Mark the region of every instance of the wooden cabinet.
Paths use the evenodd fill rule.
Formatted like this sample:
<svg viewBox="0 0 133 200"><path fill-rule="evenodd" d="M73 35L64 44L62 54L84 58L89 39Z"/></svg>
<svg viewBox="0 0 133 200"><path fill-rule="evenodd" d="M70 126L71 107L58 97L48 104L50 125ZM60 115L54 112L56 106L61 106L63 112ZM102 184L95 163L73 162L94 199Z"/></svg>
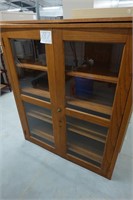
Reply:
<svg viewBox="0 0 133 200"><path fill-rule="evenodd" d="M11 91L11 86L10 85L8 76L7 71L5 65L3 54L2 47L1 46L1 42L0 45L0 93L1 95L1 91L7 88Z"/></svg>
<svg viewBox="0 0 133 200"><path fill-rule="evenodd" d="M12 81L12 85L24 133L26 139L43 147L67 159L91 170L107 178L111 178L115 163L123 141L131 111L132 101L132 23L131 18L115 18L113 19L96 19L49 21L37 21L21 22L21 25L16 22L12 22L12 24L5 23L1 24L2 28L2 38L5 57L8 64L8 68ZM44 31L42 36L39 31ZM48 36L52 39L48 42Z"/></svg>

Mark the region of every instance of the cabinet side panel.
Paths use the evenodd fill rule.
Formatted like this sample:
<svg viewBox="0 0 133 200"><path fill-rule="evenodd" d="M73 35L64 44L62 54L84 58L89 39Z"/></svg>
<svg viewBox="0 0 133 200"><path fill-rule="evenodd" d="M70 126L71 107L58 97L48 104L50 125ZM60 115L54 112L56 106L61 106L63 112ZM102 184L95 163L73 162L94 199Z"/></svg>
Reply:
<svg viewBox="0 0 133 200"><path fill-rule="evenodd" d="M130 115L132 111L132 85L131 85L129 93L128 98L126 105L125 111L124 114L122 121L122 125L121 125L118 138L116 146L114 152L112 160L109 168L107 174L107 178L109 178L110 179L112 175L116 160L117 160L118 154L120 150L121 146L125 136L128 124L130 117Z"/></svg>
<svg viewBox="0 0 133 200"><path fill-rule="evenodd" d="M112 115L110 129L108 135L104 157L102 166L103 172L104 175L107 176L109 167L110 166L114 151L116 144L120 131L123 120L123 116L125 111L127 100L128 102L128 96L132 79L132 50L131 46L132 42L131 37L131 30L128 35L124 50L119 74L119 78L116 91L115 98L113 106L113 110ZM117 156L121 145L123 136L121 136L119 143L119 146L116 152L115 152ZM127 115L127 119L129 117L130 113L128 113ZM113 166L111 169L112 171L109 173L111 174L113 170ZM130 108L127 110L131 110L131 106L129 103ZM124 135L124 131L121 134Z"/></svg>

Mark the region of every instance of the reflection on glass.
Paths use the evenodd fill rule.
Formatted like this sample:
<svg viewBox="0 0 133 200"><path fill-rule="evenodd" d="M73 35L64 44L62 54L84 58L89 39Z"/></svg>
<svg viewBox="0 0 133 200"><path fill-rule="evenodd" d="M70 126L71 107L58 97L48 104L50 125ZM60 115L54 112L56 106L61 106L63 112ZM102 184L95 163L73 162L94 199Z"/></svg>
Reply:
<svg viewBox="0 0 133 200"><path fill-rule="evenodd" d="M66 79L66 96L69 97L74 98L78 98L84 100L93 100L93 102L95 102L107 105L112 105L114 93L115 91L115 85L113 84L97 81L82 78L74 77L68 77L70 78Z"/></svg>
<svg viewBox="0 0 133 200"><path fill-rule="evenodd" d="M120 65L124 44L118 43L104 43L84 42L77 42L69 41L64 43L65 51L65 60L66 72L70 71L74 71L87 73L98 74L102 74L108 76L118 76Z"/></svg>
<svg viewBox="0 0 133 200"><path fill-rule="evenodd" d="M20 85L20 87L22 94L24 94L40 99L47 101L50 101L49 87L48 82L48 77L47 72L43 72L36 70L27 69L23 68L17 68L17 72Z"/></svg>
<svg viewBox="0 0 133 200"><path fill-rule="evenodd" d="M14 58L17 63L31 63L41 65L46 65L46 57L45 48L45 44L41 44L39 40L22 39L11 39L11 43L13 54L14 52Z"/></svg>
<svg viewBox="0 0 133 200"><path fill-rule="evenodd" d="M124 44L110 43L104 43L82 42L77 42L70 41L64 42L65 54L65 70L66 76L65 80L66 88L66 105L67 107L91 114L110 119L112 112L112 108L115 94L116 86L118 80L118 76L120 65Z"/></svg>
<svg viewBox="0 0 133 200"><path fill-rule="evenodd" d="M88 79L78 77L74 77L66 76L66 106L70 108L76 109L80 111L86 112L92 114L102 116L100 117L110 118L111 114L111 107L113 103L115 93L116 85L111 83L102 82Z"/></svg>
<svg viewBox="0 0 133 200"><path fill-rule="evenodd" d="M83 160L99 167L101 166L103 156L106 139L108 131L108 128L88 122L78 119L71 117L67 117L66 121L67 125L67 153L75 157Z"/></svg>
<svg viewBox="0 0 133 200"><path fill-rule="evenodd" d="M37 40L15 39L11 39L11 45L13 53L16 66L16 70L18 77L18 79L20 86L21 93L29 96L44 100L49 102L50 100L49 88L48 79L47 69L46 62L45 45L40 43L41 42Z"/></svg>
<svg viewBox="0 0 133 200"><path fill-rule="evenodd" d="M53 128L52 121L51 111L50 110L46 108L42 108L42 107L27 103L24 103L24 105L28 122L31 136L49 145L54 146Z"/></svg>

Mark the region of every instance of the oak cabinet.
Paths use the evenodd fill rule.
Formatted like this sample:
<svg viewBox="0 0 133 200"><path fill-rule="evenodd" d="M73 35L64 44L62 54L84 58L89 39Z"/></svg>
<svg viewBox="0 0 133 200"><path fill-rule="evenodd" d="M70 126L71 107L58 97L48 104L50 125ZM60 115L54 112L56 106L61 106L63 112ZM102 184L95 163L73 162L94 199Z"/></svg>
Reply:
<svg viewBox="0 0 133 200"><path fill-rule="evenodd" d="M1 24L2 28L2 37L4 53L12 81L12 85L24 133L26 139L43 147L67 159L91 170L107 178L111 178L115 163L122 144L131 111L132 101L132 39L131 18L116 18L112 19L102 19L97 21L97 19L49 21L23 22L19 25L18 22L6 23Z"/></svg>

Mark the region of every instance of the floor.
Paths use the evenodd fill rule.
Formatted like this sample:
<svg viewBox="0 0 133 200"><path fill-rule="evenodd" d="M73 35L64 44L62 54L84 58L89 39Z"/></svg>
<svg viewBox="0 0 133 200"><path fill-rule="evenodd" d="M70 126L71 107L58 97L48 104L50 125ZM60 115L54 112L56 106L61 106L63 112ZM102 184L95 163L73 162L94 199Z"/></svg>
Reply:
<svg viewBox="0 0 133 200"><path fill-rule="evenodd" d="M133 144L132 146L133 136L131 133L133 130L133 117L131 118L122 150L117 161L112 179L113 180L108 180L96 174L77 165L63 159L55 155L36 145L29 142L24 139L22 130L19 119L14 100L13 93L7 93L0 96L0 200L71 200L129 200L133 199Z"/></svg>

